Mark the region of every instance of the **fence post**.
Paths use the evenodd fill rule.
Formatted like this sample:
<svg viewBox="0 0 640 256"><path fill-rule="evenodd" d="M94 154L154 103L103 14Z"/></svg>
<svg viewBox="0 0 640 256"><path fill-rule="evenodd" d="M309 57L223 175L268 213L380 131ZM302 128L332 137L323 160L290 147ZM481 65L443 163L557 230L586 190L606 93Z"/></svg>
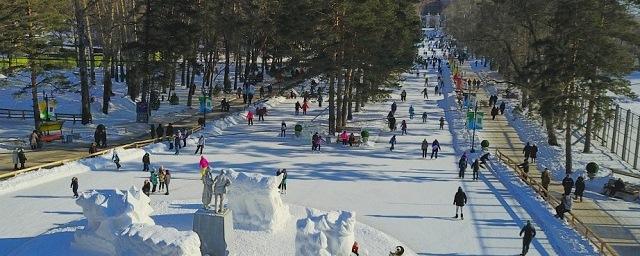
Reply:
<svg viewBox="0 0 640 256"><path fill-rule="evenodd" d="M634 155L633 167L636 168L637 168L639 153L638 151L640 150L640 118L638 118L638 125L636 128L637 131L636 136L635 157Z"/></svg>
<svg viewBox="0 0 640 256"><path fill-rule="evenodd" d="M620 109L619 105L616 105L616 107L614 119L612 136L611 147L611 153L616 153L616 138L619 121L619 115Z"/></svg>
<svg viewBox="0 0 640 256"><path fill-rule="evenodd" d="M627 160L628 156L626 153L627 150L626 149L628 140L628 136L629 128L631 121L630 122L631 116L631 110L629 109L627 109L626 113L625 124L624 135L623 139L622 152L622 160L625 161ZM624 157L627 156L627 158Z"/></svg>
<svg viewBox="0 0 640 256"><path fill-rule="evenodd" d="M610 122L606 121L602 128L602 133L601 146L605 147L606 146L607 136L607 130L609 126Z"/></svg>

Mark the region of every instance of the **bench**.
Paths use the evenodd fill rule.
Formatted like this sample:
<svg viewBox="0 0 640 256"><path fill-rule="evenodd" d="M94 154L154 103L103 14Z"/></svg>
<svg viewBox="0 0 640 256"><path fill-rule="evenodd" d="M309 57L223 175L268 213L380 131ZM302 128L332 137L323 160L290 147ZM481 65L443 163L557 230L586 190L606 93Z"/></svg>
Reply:
<svg viewBox="0 0 640 256"><path fill-rule="evenodd" d="M626 201L633 201L637 200L640 196L640 187L637 186L626 182L623 183L625 183L625 187L623 191L616 191L616 193L612 196ZM603 186L602 194L609 196L611 189L613 189L616 181L616 179L609 179L607 183Z"/></svg>
<svg viewBox="0 0 640 256"><path fill-rule="evenodd" d="M352 132L354 135L354 139L353 146L359 146L362 142L361 135L360 135L362 131L362 127L345 127L341 128L337 128L338 132L336 132L336 143L342 143L342 141L340 137L340 133L343 131L347 131L347 135L348 133L350 135Z"/></svg>

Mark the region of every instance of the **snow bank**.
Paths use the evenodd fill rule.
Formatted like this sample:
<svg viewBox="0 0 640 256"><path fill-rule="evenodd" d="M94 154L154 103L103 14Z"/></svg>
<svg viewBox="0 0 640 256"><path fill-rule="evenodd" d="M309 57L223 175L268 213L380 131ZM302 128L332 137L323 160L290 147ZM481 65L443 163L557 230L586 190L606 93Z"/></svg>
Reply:
<svg viewBox="0 0 640 256"><path fill-rule="evenodd" d="M277 188L282 179L282 176L267 176L259 174L249 174L228 170L228 174L232 184L229 188L228 197L228 203L229 207L233 212L234 228L239 229L265 231L277 231L281 229L290 218L289 208L283 202Z"/></svg>
<svg viewBox="0 0 640 256"><path fill-rule="evenodd" d="M324 255L347 256L351 254L351 249L355 239L354 233L356 220L355 219L355 213L346 211L334 211L322 214L315 210L307 208L307 218L301 219L297 221L297 229L295 242L296 246L296 255Z"/></svg>
<svg viewBox="0 0 640 256"><path fill-rule="evenodd" d="M198 235L190 231L179 231L173 228L166 228L155 225L154 221L149 216L153 210L149 204L151 200L137 188L133 187L126 191L112 190L84 193L76 200L77 204L82 207L84 215L87 219L87 224L84 229L78 230L74 233L74 239L72 246L79 249L113 255L155 255L154 253L161 255L200 255Z"/></svg>

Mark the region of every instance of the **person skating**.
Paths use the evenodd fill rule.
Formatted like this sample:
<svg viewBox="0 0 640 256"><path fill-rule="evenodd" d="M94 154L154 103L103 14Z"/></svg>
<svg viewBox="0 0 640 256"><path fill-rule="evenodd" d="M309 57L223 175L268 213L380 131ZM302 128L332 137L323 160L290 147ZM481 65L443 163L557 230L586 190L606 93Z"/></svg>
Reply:
<svg viewBox="0 0 640 256"><path fill-rule="evenodd" d="M253 125L253 119L254 115L253 110L250 109L247 113L246 117L247 119L248 125Z"/></svg>
<svg viewBox="0 0 640 256"><path fill-rule="evenodd" d="M496 115L497 116L499 112L498 108L494 107L493 107L491 111L492 120L495 120Z"/></svg>
<svg viewBox="0 0 640 256"><path fill-rule="evenodd" d="M120 163L120 159L115 149L113 150L112 159L111 157L112 161L116 164L116 168L118 171L121 167Z"/></svg>
<svg viewBox="0 0 640 256"><path fill-rule="evenodd" d="M149 171L150 162L150 158L149 153L145 153L142 159L143 165L143 171Z"/></svg>
<svg viewBox="0 0 640 256"><path fill-rule="evenodd" d="M319 94L317 98L318 106L320 109L322 106L323 98L321 94Z"/></svg>
<svg viewBox="0 0 640 256"><path fill-rule="evenodd" d="M308 114L307 113L308 108L309 110L309 106L307 101L304 101L302 106L303 114L304 115Z"/></svg>
<svg viewBox="0 0 640 256"><path fill-rule="evenodd" d="M432 144L432 152L430 158L431 159L435 158L434 157L434 155L437 160L438 156L438 152L442 149L441 148L439 144L439 142L436 138L432 143L431 146Z"/></svg>
<svg viewBox="0 0 640 256"><path fill-rule="evenodd" d="M165 186L166 190L165 195L169 195L169 187L171 179L171 175L170 170L166 169L168 170L165 170Z"/></svg>
<svg viewBox="0 0 640 256"><path fill-rule="evenodd" d="M397 143L396 136L397 135L393 135L390 140L389 142L390 146L390 151L393 151L395 147L396 141Z"/></svg>
<svg viewBox="0 0 640 256"><path fill-rule="evenodd" d="M397 105L396 102L393 102L391 106L391 111L394 115L397 109Z"/></svg>
<svg viewBox="0 0 640 256"><path fill-rule="evenodd" d="M422 122L425 123L427 122L428 115L427 117L427 112L423 112L422 115Z"/></svg>
<svg viewBox="0 0 640 256"><path fill-rule="evenodd" d="M426 158L428 153L429 144L427 140L428 139L424 139L421 144L422 156L422 158Z"/></svg>
<svg viewBox="0 0 640 256"><path fill-rule="evenodd" d="M282 194L286 194L286 185L287 173L286 169L278 169L277 173L276 171L276 176L282 175L282 179L279 185L278 186L279 192Z"/></svg>
<svg viewBox="0 0 640 256"><path fill-rule="evenodd" d="M581 176L579 176L576 181L575 184L575 192L574 190L575 199L579 199L580 202L583 202L583 194L585 189L585 185L584 178Z"/></svg>
<svg viewBox="0 0 640 256"><path fill-rule="evenodd" d="M180 134L177 134L173 136L173 141L175 145L175 155L178 155L180 150L181 146L180 147L181 139Z"/></svg>
<svg viewBox="0 0 640 256"><path fill-rule="evenodd" d="M79 188L78 182L78 178L76 177L72 177L70 188L72 189L73 195L74 198L78 198L78 186Z"/></svg>
<svg viewBox="0 0 640 256"><path fill-rule="evenodd" d="M341 134L340 133L340 138L342 142L342 143L345 147L348 143L348 135L346 130L343 130Z"/></svg>
<svg viewBox="0 0 640 256"><path fill-rule="evenodd" d="M160 140L162 140L164 136L164 131L162 123L161 124L160 122L156 128L156 137Z"/></svg>
<svg viewBox="0 0 640 256"><path fill-rule="evenodd" d="M444 129L444 125L445 121L444 117L441 117L439 120L439 129L442 130Z"/></svg>
<svg viewBox="0 0 640 256"><path fill-rule="evenodd" d="M202 154L205 143L205 140L204 135L200 135L199 139L198 137L197 148L194 154L198 154L198 151L201 155Z"/></svg>
<svg viewBox="0 0 640 256"><path fill-rule="evenodd" d="M546 168L545 168L541 175L541 180L543 188L547 191L548 191L550 182L551 182L550 173L548 169Z"/></svg>
<svg viewBox="0 0 640 256"><path fill-rule="evenodd" d="M27 160L26 154L25 153L23 149L24 148L19 148L18 153L18 159L20 163L20 169L24 169L25 168L25 164Z"/></svg>
<svg viewBox="0 0 640 256"><path fill-rule="evenodd" d="M407 124L406 120L403 120L401 123L401 135L406 135L407 133Z"/></svg>
<svg viewBox="0 0 640 256"><path fill-rule="evenodd" d="M301 107L301 105L298 100L295 104L295 115L299 115L299 111Z"/></svg>
<svg viewBox="0 0 640 256"><path fill-rule="evenodd" d="M151 139L155 139L155 128L154 124L150 124L150 133Z"/></svg>
<svg viewBox="0 0 640 256"><path fill-rule="evenodd" d="M500 113L500 115L504 115L504 112L506 108L506 103L503 101L502 101L499 107Z"/></svg>
<svg viewBox="0 0 640 256"><path fill-rule="evenodd" d="M556 213L556 217L560 219L564 219L564 214L571 211L572 209L572 205L573 201L571 195L569 194L564 194L559 205L555 207Z"/></svg>
<svg viewBox="0 0 640 256"><path fill-rule="evenodd" d="M186 139L191 135L191 131L188 131L188 132L183 129L182 128L181 137L183 143L182 147L186 147Z"/></svg>
<svg viewBox="0 0 640 256"><path fill-rule="evenodd" d="M165 186L165 176L166 174L163 166L161 166L158 170L158 176L159 186L158 191L163 191Z"/></svg>
<svg viewBox="0 0 640 256"><path fill-rule="evenodd" d="M427 88L425 88L422 90L423 98L428 99L428 92Z"/></svg>
<svg viewBox="0 0 640 256"><path fill-rule="evenodd" d="M14 166L14 170L17 170L18 168L18 164L20 163L18 155L19 150L20 149L16 148L12 151L12 162Z"/></svg>
<svg viewBox="0 0 640 256"><path fill-rule="evenodd" d="M150 190L151 188L149 180L145 180L142 187L142 191L146 196L150 196Z"/></svg>
<svg viewBox="0 0 640 256"><path fill-rule="evenodd" d="M401 101L404 102L406 101L406 96L407 94L405 90L404 89L401 93Z"/></svg>
<svg viewBox="0 0 640 256"><path fill-rule="evenodd" d="M466 169L468 165L466 155L465 153L460 159L458 163L459 173L459 177L460 179L464 179L464 174L465 176Z"/></svg>
<svg viewBox="0 0 640 256"><path fill-rule="evenodd" d="M530 156L531 152L531 146L529 142L527 142L522 152L523 152L525 160L528 160Z"/></svg>
<svg viewBox="0 0 640 256"><path fill-rule="evenodd" d="M536 235L536 232L530 221L528 220L526 224L521 230L519 235L524 237L523 238L523 244L521 256L525 256L528 252L530 244L532 240Z"/></svg>
<svg viewBox="0 0 640 256"><path fill-rule="evenodd" d="M531 148L531 151L530 156L532 160L533 163L535 163L537 158L538 148L534 143Z"/></svg>
<svg viewBox="0 0 640 256"><path fill-rule="evenodd" d="M460 216L462 220L464 219L463 210L464 205L467 203L467 197L465 192L463 192L462 188L458 186L458 189L454 196L453 204L456 206L456 213L454 218L458 218L458 210L460 210Z"/></svg>
<svg viewBox="0 0 640 256"><path fill-rule="evenodd" d="M563 178L562 185L564 189L564 194L566 195L570 195L571 193L571 191L574 185L574 181L573 180L568 173L564 179Z"/></svg>
<svg viewBox="0 0 640 256"><path fill-rule="evenodd" d="M280 132L280 137L286 137L286 132L287 126L284 120L283 122L282 120Z"/></svg>
<svg viewBox="0 0 640 256"><path fill-rule="evenodd" d="M477 159L472 163L471 167L473 172L472 174L473 180L477 180L479 179L479 175L480 163L479 159Z"/></svg>
<svg viewBox="0 0 640 256"><path fill-rule="evenodd" d="M415 112L412 104L409 108L409 118L412 119L413 119L413 118L415 114Z"/></svg>
<svg viewBox="0 0 640 256"><path fill-rule="evenodd" d="M156 192L156 190L158 183L158 175L156 170L152 170L150 173L150 180L152 184L152 188L151 192L154 193Z"/></svg>

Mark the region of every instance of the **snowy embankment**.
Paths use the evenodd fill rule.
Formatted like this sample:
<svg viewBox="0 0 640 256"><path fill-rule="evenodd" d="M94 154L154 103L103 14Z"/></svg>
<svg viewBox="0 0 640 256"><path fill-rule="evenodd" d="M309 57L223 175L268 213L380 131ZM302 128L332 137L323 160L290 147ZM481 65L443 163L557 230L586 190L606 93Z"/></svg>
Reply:
<svg viewBox="0 0 640 256"><path fill-rule="evenodd" d="M489 169L500 182L526 211L533 220L534 224L544 231L556 251L562 255L598 255L597 251L591 243L574 229L565 222L555 218L549 205L541 198L510 169L494 156L491 155ZM438 104L445 109L446 117L451 132L454 138L454 146L458 155L467 154L472 161L489 152L478 150L474 154L466 150L470 148L471 142L471 131L465 128L465 123L466 115L461 111L455 109L457 105L455 101L455 95L451 95ZM444 70L445 83L449 88L445 88L446 96L453 91L451 76L448 68ZM477 144L483 130L478 130L475 139ZM480 174L484 179L486 175Z"/></svg>

